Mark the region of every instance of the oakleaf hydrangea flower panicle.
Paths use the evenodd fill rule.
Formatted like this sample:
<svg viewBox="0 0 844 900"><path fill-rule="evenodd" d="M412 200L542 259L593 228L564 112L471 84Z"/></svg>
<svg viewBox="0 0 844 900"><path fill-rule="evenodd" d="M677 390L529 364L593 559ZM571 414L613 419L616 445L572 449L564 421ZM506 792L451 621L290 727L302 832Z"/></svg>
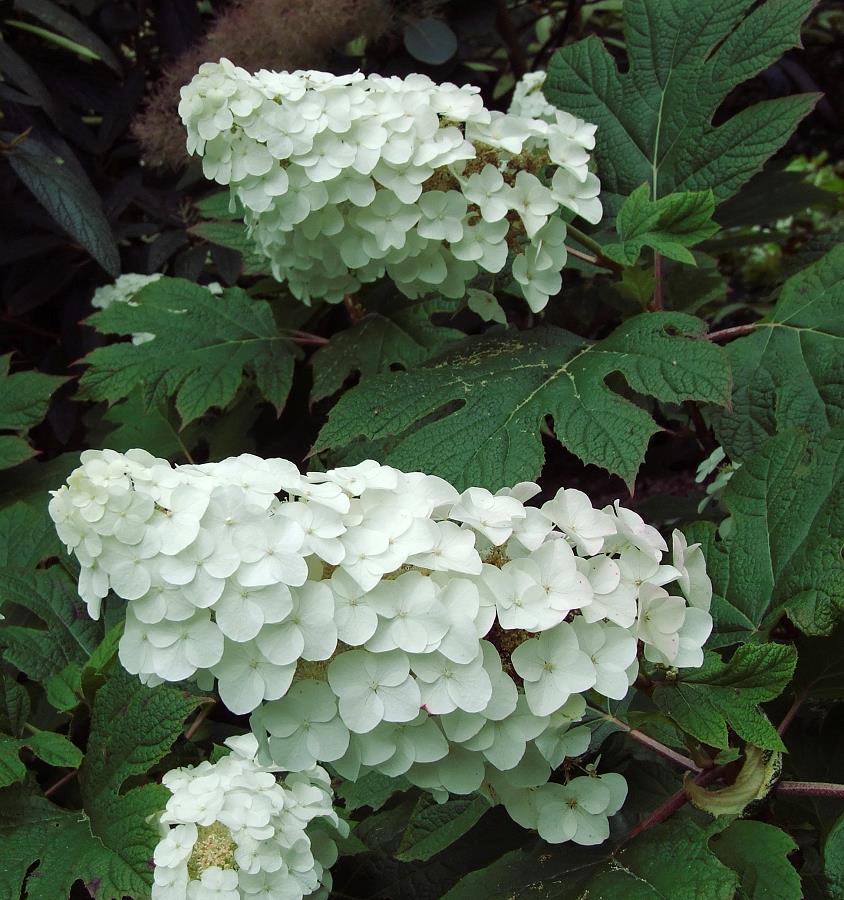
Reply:
<svg viewBox="0 0 844 900"><path fill-rule="evenodd" d="M103 451L83 452L80 465L49 503L59 536L80 563L79 591L94 618L109 590L126 601L126 626L118 648L121 664L148 684L195 679L203 690L217 686L222 702L236 714L250 714L262 761L300 772L326 762L348 780L372 770L409 779L438 798L481 791L550 840L595 841L623 799L621 776L580 776L565 787L547 784L552 770L589 748L584 692L622 700L636 676L639 656L665 667L699 666L712 624L709 608L712 592L701 550L675 531L672 553L660 533L618 502L597 510L583 491L562 488L543 504L532 503L540 487L526 482L493 493L477 486L460 492L441 478L368 462L304 475L290 461L244 455L217 463L173 467L143 451Z"/></svg>
<svg viewBox="0 0 844 900"><path fill-rule="evenodd" d="M152 900L238 900L249 897L294 900L318 893L327 897L331 887L330 867L338 857L332 834L348 835L348 825L337 816L332 807L333 796L327 772L318 766L278 779L279 767L256 763L257 742L252 735L227 739L231 752L217 761L171 770L162 778L171 795L160 818L161 839L155 850Z"/></svg>
<svg viewBox="0 0 844 900"><path fill-rule="evenodd" d="M293 294L307 303L317 297L333 302L386 275L411 299L433 292L460 299L478 273L499 274L510 259L513 278L533 311L540 311L561 288L561 271L566 261L564 208L594 224L601 219L600 183L587 167L596 127L550 106L534 90L539 73L532 73L517 89L517 106L508 113L486 110L477 87L435 83L426 76L333 75L316 71L250 73L225 59L205 64L182 91L179 112L188 132L187 151L201 156L206 177L228 186L242 205L252 237L271 263L274 275L288 284Z"/></svg>

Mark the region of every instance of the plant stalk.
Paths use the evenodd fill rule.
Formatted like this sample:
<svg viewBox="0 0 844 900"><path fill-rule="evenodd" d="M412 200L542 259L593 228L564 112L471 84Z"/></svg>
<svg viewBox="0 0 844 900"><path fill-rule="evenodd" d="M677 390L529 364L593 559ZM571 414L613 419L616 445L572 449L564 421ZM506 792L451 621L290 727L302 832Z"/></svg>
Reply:
<svg viewBox="0 0 844 900"><path fill-rule="evenodd" d="M569 223L566 226L567 233L595 255L595 264L615 272L620 273L624 271L624 266L604 256L602 247L599 243L576 227Z"/></svg>
<svg viewBox="0 0 844 900"><path fill-rule="evenodd" d="M752 323L741 325L712 332L706 335L707 339L714 342L725 341L752 333L758 327L758 323Z"/></svg>

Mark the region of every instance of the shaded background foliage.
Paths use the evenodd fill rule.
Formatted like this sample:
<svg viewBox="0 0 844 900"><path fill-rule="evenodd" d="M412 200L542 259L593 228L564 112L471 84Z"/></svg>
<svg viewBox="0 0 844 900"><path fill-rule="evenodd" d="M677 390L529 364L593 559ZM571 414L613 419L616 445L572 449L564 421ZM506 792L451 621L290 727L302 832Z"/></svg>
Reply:
<svg viewBox="0 0 844 900"><path fill-rule="evenodd" d="M17 0L3 4L0 22L0 184L5 210L0 229L0 356L13 374L6 391L17 398L15 416L0 420L0 437L27 438L40 457L0 470L4 500L38 497L61 482L85 447L144 445L176 461L214 459L247 450L304 461L342 388L390 370L410 368L464 335L487 332L476 316L435 300L397 315L388 284L368 291L364 326L359 309L295 303L251 251L236 215L183 153L183 134L174 111L179 89L202 61L224 55L248 69L301 67L400 74L423 70L438 80L478 83L488 106L505 110L519 75L547 65L553 51L589 35L599 36L623 71L626 66L620 0L516 0L412 3L398 0L233 0L229 3L188 0ZM754 102L812 91L824 95L774 160L715 213L722 230L695 248L697 269L666 263L665 289L674 309L705 316L713 329L740 326L768 314L775 323L797 280L775 300L782 283L842 241L844 97L838 87L844 59L844 11L832 0L817 4L802 30L802 47L731 90L714 117L717 125ZM201 409L190 420L171 398L150 411L136 392L110 408L79 389L82 358L122 332L117 309L87 327L93 292L122 272L154 273L244 289L280 327L318 337L289 345L292 389L279 417L247 367L246 384L222 408ZM364 819L337 870L337 885L347 897L535 897L572 897L588 882L595 896L627 896L632 887L609 863L606 849L549 848L513 825L501 811L473 808L469 797L435 809L417 794L373 780L343 787L346 810ZM56 769L78 765L73 748L106 740L94 723L99 685L131 706L137 686L105 678L115 646L101 626L85 630L70 578L55 564L16 590L17 602L28 609L5 646L0 731L14 734L31 782L56 787ZM619 851L628 870L682 900L702 881L712 886L711 896L777 896L752 865L752 852L765 856L780 885L799 871L808 898L844 890L844 830L834 802L790 796L754 806L752 820L706 831L705 817L692 812ZM715 546L715 525L724 512L711 502L693 536L708 545L721 596L719 647L750 638L765 624L772 639L797 645L799 661L791 689L766 707L774 723L800 710L790 727L786 768L790 778L843 782L841 636L804 638L792 623L819 622L815 608L788 606L793 577L783 571L780 586L754 596L755 620L729 620L731 604L745 614L753 570ZM562 485L587 489L597 506L619 497L661 527L697 519L705 488L694 480L697 465L721 442L738 456L749 421L736 400L725 413L703 412L693 404L660 404L632 393L617 373L609 373L608 387L646 410L659 425L629 497L625 482L563 450L548 427L542 432L546 461L540 482L548 494ZM606 765L626 775L632 790L619 827L631 829L677 790L677 777L625 737L620 718L685 753L689 742L665 716L618 707L595 733ZM562 302L551 302L544 322L599 341L637 311L651 286L643 273L608 286L586 262L566 269ZM170 730L150 752L157 771L196 758L243 724L220 708L167 755L196 696L162 695ZM29 518L3 519L6 566L31 566L56 552L55 541ZM754 480L767 478L758 459L723 495L738 534L757 538L752 514ZM770 363L737 342L730 351L735 385L752 394L754 374ZM67 729L67 745L46 748L23 736L35 681L46 683L46 695L36 694L31 717L43 731ZM652 863L674 859L678 839L690 848L685 880L663 885ZM800 439L784 437L774 446L808 484ZM50 793L70 805L87 802L88 775ZM43 626L73 620L71 656L45 635ZM771 508L781 520L794 497L770 479ZM533 324L521 303L504 298L506 318L519 329ZM684 727L714 751L722 738L687 720ZM375 361L360 328L382 338L385 352ZM431 835L444 830L454 844L431 845ZM101 889L92 883L72 889L82 898ZM118 771L116 789L142 771ZM773 433L780 424L762 421L754 433ZM789 560L812 554L811 541L795 550ZM737 765L733 746L716 760ZM771 543L785 547L790 538L783 528ZM738 845L752 848L747 859L734 858ZM9 542L24 530L33 544ZM25 872L33 857L12 860ZM24 651L40 647L40 664Z"/></svg>

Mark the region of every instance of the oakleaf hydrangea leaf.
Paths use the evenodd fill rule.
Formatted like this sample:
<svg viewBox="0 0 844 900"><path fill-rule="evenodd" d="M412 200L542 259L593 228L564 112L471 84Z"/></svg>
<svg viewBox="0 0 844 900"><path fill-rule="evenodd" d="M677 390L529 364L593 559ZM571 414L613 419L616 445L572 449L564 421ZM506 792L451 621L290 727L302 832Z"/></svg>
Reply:
<svg viewBox="0 0 844 900"><path fill-rule="evenodd" d="M453 304L441 298L429 299L410 303L391 296L382 308L371 311L352 327L337 334L312 357L314 380L311 398L314 402L336 393L350 375L356 372L368 376L387 371L395 364L407 368L420 364L452 343L464 337L463 333L451 328L438 326L430 321L435 313L453 311Z"/></svg>
<svg viewBox="0 0 844 900"><path fill-rule="evenodd" d="M89 367L80 381L82 396L112 403L140 388L148 410L175 396L176 409L186 425L214 407L223 407L233 399L247 372L252 375L262 396L279 410L283 407L291 386L296 348L278 329L269 305L236 288L225 290L221 296L213 296L207 289L181 279L162 278L138 292L130 303L114 304L88 319L102 333L131 334L147 332L155 335L155 339L143 344L120 343L96 349L84 358Z"/></svg>
<svg viewBox="0 0 844 900"><path fill-rule="evenodd" d="M653 698L658 707L685 731L702 742L718 748L729 747L727 724L743 740L759 748L781 751L785 749L781 739L757 704L778 697L792 677L797 657L794 647L777 644L745 644L738 649L727 664L715 652L706 653L701 669L682 671L675 679L662 682L654 689Z"/></svg>
<svg viewBox="0 0 844 900"><path fill-rule="evenodd" d="M636 900L651 900L655 897L703 900L734 900L739 877L719 861L706 844L710 834L690 819L675 819L655 827L611 855L602 847L583 847L571 844L556 846L540 843L535 848L513 850L486 867L465 875L444 895L443 900L529 900L554 900L571 897Z"/></svg>
<svg viewBox="0 0 844 900"><path fill-rule="evenodd" d="M163 809L169 792L159 784L147 783L121 792L128 778L146 774L167 753L181 731L185 719L201 699L162 685L152 691L124 672L117 672L97 694L86 756L78 775L84 810L69 810L56 806L27 785L0 791L0 831L4 851L0 859L0 897L18 897L25 887L28 900L53 900L70 896L73 884L80 880L95 900L121 900L126 896L137 898L149 896L152 879L151 857L159 837L156 825L147 818Z"/></svg>
<svg viewBox="0 0 844 900"><path fill-rule="evenodd" d="M694 317L676 313L652 313L631 318L605 339L594 344L554 326L468 339L449 352L407 372L375 375L346 393L334 408L316 443L317 450L347 446L360 436L375 441L391 438L383 461L406 470L422 470L444 477L460 489L474 484L494 489L538 476L544 456L539 427L551 415L558 440L585 462L599 465L632 483L657 426L649 414L611 389L605 381L613 373L620 372L634 391L671 403L693 398L723 404L729 397L730 376L723 351L702 339L704 324Z"/></svg>
<svg viewBox="0 0 844 900"><path fill-rule="evenodd" d="M840 428L830 431L807 457L808 435L791 430L767 442L761 450L747 459L729 482L722 499L731 514L729 537L721 540L713 523L697 523L686 531L689 541L701 541L714 592L712 609L716 631L708 646L723 646L766 634L785 612L806 634L830 634L844 609L844 560L841 553L844 542L844 432Z"/></svg>
<svg viewBox="0 0 844 900"><path fill-rule="evenodd" d="M758 323L758 330L727 345L735 383L731 408L719 414L715 420L716 432L728 455L734 460L742 460L762 445L769 436L790 427L805 428L815 440L831 427L844 424L844 244L785 282L774 309Z"/></svg>
<svg viewBox="0 0 844 900"><path fill-rule="evenodd" d="M695 259L688 248L713 235L719 227L712 219L715 207L714 197L711 191L688 192L668 195L654 201L650 200L650 186L646 183L635 190L623 204L617 218L616 225L620 242L603 245L603 254L624 265L631 266L638 261L642 248L646 246L668 258L691 265L696 265Z"/></svg>
<svg viewBox="0 0 844 900"><path fill-rule="evenodd" d="M455 797L443 803L438 803L429 796L423 796L417 801L404 832L395 858L405 861L414 860L426 860L443 850L471 829L490 807L488 802L481 796Z"/></svg>
<svg viewBox="0 0 844 900"><path fill-rule="evenodd" d="M738 113L716 128L711 123L714 114L732 88L776 62L784 52L798 43L801 23L813 6L812 0L770 0L758 6L751 0L708 0L704 4L677 0L626 0L624 7L625 35L629 66L623 74L599 39L593 36L559 50L550 61L545 91L552 104L598 125L595 152L605 208L613 212L643 181L649 184L653 199L675 192L712 189L717 203L734 194L787 139L801 119L812 110L818 95L805 94L760 102Z"/></svg>
<svg viewBox="0 0 844 900"><path fill-rule="evenodd" d="M59 673L69 664L85 665L102 636L102 623L91 620L87 614L73 582L61 566L53 566L45 570L0 570L0 601L8 620L0 630L0 645L4 659L31 678L42 683ZM14 604L35 615L44 627L36 623L16 624L11 613Z"/></svg>
<svg viewBox="0 0 844 900"><path fill-rule="evenodd" d="M797 844L788 834L772 825L762 822L750 820L734 821L726 830L711 839L710 847L721 862L738 872L741 879L741 896L751 900L800 900L803 896L800 877L787 855L797 850Z"/></svg>
<svg viewBox="0 0 844 900"><path fill-rule="evenodd" d="M62 377L32 371L9 374L11 354L0 356L0 469L9 468L25 461L36 454L26 439L26 433L43 420L46 415L52 395L66 379Z"/></svg>

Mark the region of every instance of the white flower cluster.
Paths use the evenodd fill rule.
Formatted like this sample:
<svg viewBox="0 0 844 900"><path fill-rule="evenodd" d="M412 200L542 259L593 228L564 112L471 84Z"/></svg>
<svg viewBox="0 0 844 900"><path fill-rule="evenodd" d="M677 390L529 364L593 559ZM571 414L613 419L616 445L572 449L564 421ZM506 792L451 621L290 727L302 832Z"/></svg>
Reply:
<svg viewBox="0 0 844 900"><path fill-rule="evenodd" d="M601 219L600 183L587 167L596 127L559 110L551 120L486 110L477 87L435 83L426 76L333 75L315 71L277 72L262 70L254 75L224 59L206 64L182 91L179 112L188 131L187 150L202 156L205 176L230 187L244 207L246 223L278 279L287 282L294 295L306 302L318 297L334 302L387 274L404 294L413 298L435 291L450 298L463 298L468 283L481 271L498 274L512 257L512 274L532 310L539 311L561 287L561 271L566 261L565 225L558 212L564 207L594 223Z"/></svg>
<svg viewBox="0 0 844 900"><path fill-rule="evenodd" d="M317 892L326 897L331 889L330 867L338 855L331 831L348 834L348 825L339 819L332 806L333 795L327 771L319 767L286 776L280 783L276 777L281 768L256 763L257 742L251 734L226 740L232 752L213 764L208 762L169 771L162 781L172 794L160 819L162 837L154 852L154 883L151 900L238 900L242 898L300 900Z"/></svg>
<svg viewBox="0 0 844 900"><path fill-rule="evenodd" d="M675 531L672 565L662 561L668 548L658 532L618 503L598 511L581 491L563 489L540 507L524 505L540 491L532 482L494 493L474 487L460 493L439 477L398 471L373 461L304 476L287 460L244 455L218 463L173 467L140 449L122 453L90 450L49 504L59 535L82 565L78 590L95 618L109 589L129 603L119 652L122 664L149 684L195 677L205 690L217 679L221 701L235 713L253 712L253 728L273 761L291 771L327 762L348 779L372 768L389 775L403 775L438 796L487 789L515 809L568 756L579 756L589 746L588 728L568 729L585 713L583 691L621 700L636 676L640 642L646 659L673 667L699 666L710 627L710 587L701 550ZM590 815L605 816L616 804L620 789L613 781L602 813L591 800ZM551 786L538 795L556 803L562 795Z"/></svg>
<svg viewBox="0 0 844 900"><path fill-rule="evenodd" d="M113 284L104 285L96 289L90 303L94 308L103 310L115 303L126 303L131 306L135 306L134 297L146 286L157 281L162 277L162 273L156 273L149 275L137 273L126 273L119 276ZM154 334L146 332L133 333L132 340L133 344L138 345L151 341L155 338ZM206 286L209 292L215 295L222 293L223 288L218 282L212 282Z"/></svg>
<svg viewBox="0 0 844 900"><path fill-rule="evenodd" d="M545 71L541 70L527 73L516 83L508 113L519 117L540 119L550 122L554 122L557 110L544 96L543 89L547 75Z"/></svg>

